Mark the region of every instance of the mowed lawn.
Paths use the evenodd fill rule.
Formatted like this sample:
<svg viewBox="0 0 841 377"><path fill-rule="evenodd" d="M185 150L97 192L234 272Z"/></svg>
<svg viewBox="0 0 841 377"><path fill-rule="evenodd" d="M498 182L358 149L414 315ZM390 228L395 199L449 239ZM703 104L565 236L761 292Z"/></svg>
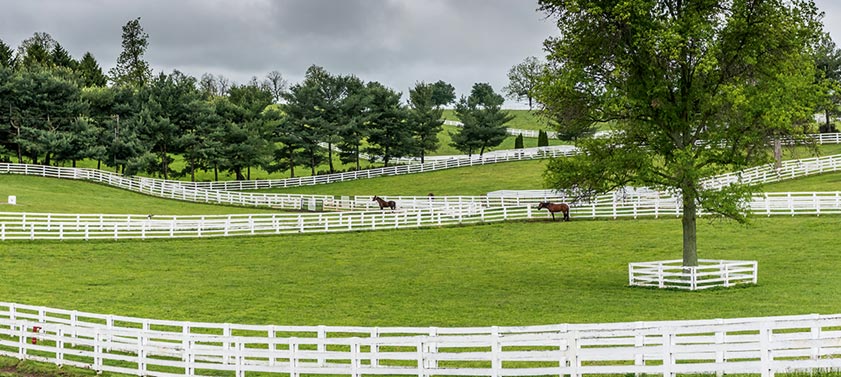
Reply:
<svg viewBox="0 0 841 377"><path fill-rule="evenodd" d="M499 190L524 190L544 188L543 174L548 160L529 160L525 161L498 163L450 169L414 174L381 177L318 185L279 189L261 190L261 192L336 195L426 196L429 192L440 196L477 195L484 195L488 192Z"/></svg>
<svg viewBox="0 0 841 377"><path fill-rule="evenodd" d="M432 326L475 326L741 317L813 313L841 313L841 300L835 299L841 287L841 255L837 251L841 216L756 218L749 227L725 221L699 221L699 253L702 258L759 260L759 286L691 292L627 287L627 262L680 258L681 221L674 219L623 221L522 222L464 227L269 237L115 242L2 242L0 250L0 300L93 312L178 320L291 325Z"/></svg>
<svg viewBox="0 0 841 377"><path fill-rule="evenodd" d="M0 212L72 213L89 214L140 214L173 215L255 213L278 212L278 210L192 203L183 201L163 199L90 182L7 174L0 174L0 203ZM16 196L17 205L4 204L10 194Z"/></svg>

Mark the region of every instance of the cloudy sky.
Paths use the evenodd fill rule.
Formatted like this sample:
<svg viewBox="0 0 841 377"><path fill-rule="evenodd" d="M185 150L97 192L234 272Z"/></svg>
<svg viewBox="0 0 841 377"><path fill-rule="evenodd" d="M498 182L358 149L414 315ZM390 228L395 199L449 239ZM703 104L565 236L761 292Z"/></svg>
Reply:
<svg viewBox="0 0 841 377"><path fill-rule="evenodd" d="M14 48L35 32L48 32L77 59L88 50L93 54L105 71L114 66L121 49L121 27L132 18L141 17L141 25L150 36L146 58L156 72L178 70L197 77L205 73L220 74L241 84L254 76L261 78L273 70L279 71L291 82L300 81L307 67L315 63L336 74L354 74L367 81L377 81L404 93L416 82L444 80L453 84L459 95L467 93L475 82L488 82L499 92L507 82L507 70L528 56L542 56L542 41L556 32L551 23L536 11L536 2L524 0L154 0L0 0L0 39ZM814 0L826 14L824 24L835 40L841 44L841 0ZM508 101L507 108L523 106Z"/></svg>

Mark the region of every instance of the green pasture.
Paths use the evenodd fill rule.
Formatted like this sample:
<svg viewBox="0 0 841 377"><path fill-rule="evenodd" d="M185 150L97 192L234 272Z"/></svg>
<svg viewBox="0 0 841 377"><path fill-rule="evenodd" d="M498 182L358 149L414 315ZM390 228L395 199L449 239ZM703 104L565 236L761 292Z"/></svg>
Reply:
<svg viewBox="0 0 841 377"><path fill-rule="evenodd" d="M815 175L791 180L787 180L763 185L762 188L764 192L814 192L841 191L841 173L824 173L826 174Z"/></svg>
<svg viewBox="0 0 841 377"><path fill-rule="evenodd" d="M756 218L749 227L719 220L699 222L698 245L701 258L759 260L759 284L753 287L692 292L627 287L627 262L680 258L681 230L680 219L621 221L524 222L430 229L264 237L142 241L0 242L0 300L101 313L178 320L287 325L436 326L474 326L685 319L841 312L841 301L831 298L839 296L841 255L836 252L841 216L804 217Z"/></svg>
<svg viewBox="0 0 841 377"><path fill-rule="evenodd" d="M505 109L503 110L514 116L514 119L505 124L506 128L533 130L548 130L550 129L545 119L537 115L537 111L531 110L519 110ZM459 120L455 113L455 111L451 109L444 109L442 116L443 119L457 121Z"/></svg>
<svg viewBox="0 0 841 377"><path fill-rule="evenodd" d="M426 173L389 176L319 185L280 189L262 190L260 192L300 193L317 194L341 196L341 195L424 196L431 192L437 195L458 196L485 195L488 191L527 189L540 189L544 188L542 175L548 160L529 160L525 161L498 163L468 167L441 170Z"/></svg>
<svg viewBox="0 0 841 377"><path fill-rule="evenodd" d="M0 174L0 199L4 204L8 195L16 195L17 205L0 204L0 212L74 213L103 214L141 214L178 215L256 213L279 212L273 210L244 207L213 205L163 199L90 182L7 174Z"/></svg>

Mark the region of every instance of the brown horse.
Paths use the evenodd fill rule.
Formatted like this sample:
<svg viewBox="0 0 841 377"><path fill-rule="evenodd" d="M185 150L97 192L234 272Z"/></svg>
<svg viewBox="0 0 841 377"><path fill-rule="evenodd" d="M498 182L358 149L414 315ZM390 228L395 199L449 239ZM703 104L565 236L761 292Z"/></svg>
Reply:
<svg viewBox="0 0 841 377"><path fill-rule="evenodd" d="M564 216L563 221L570 221L569 214L569 205L565 203L540 202L538 205L537 210L545 208L549 211L552 216L553 221L555 221L554 212L562 212Z"/></svg>
<svg viewBox="0 0 841 377"><path fill-rule="evenodd" d="M374 196L372 200L377 202L381 210L386 207L390 208L393 212L396 208L396 202L394 201L386 201L378 196Z"/></svg>

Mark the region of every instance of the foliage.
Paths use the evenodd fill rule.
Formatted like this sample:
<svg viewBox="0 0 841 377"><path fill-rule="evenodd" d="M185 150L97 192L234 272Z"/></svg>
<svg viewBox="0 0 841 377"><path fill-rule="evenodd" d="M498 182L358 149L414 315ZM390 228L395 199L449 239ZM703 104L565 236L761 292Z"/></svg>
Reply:
<svg viewBox="0 0 841 377"><path fill-rule="evenodd" d="M434 100L435 88L434 84L429 84L422 82L415 85L410 91L409 100L409 126L412 131L417 154L418 152L421 159L421 163L425 162L425 156L427 152L435 151L438 147L439 141L437 136L442 129L443 122L442 117L442 111Z"/></svg>
<svg viewBox="0 0 841 377"><path fill-rule="evenodd" d="M455 93L455 88L451 84L447 83L442 80L440 80L430 85L433 87L432 100L436 108L440 108L454 102L456 98Z"/></svg>
<svg viewBox="0 0 841 377"><path fill-rule="evenodd" d="M515 144L514 148L517 149L523 149L524 147L524 142L523 135L519 133L515 140Z"/></svg>
<svg viewBox="0 0 841 377"><path fill-rule="evenodd" d="M548 134L547 132L543 130L539 130L538 133L538 139L537 146L540 147L548 146L549 145Z"/></svg>
<svg viewBox="0 0 841 377"><path fill-rule="evenodd" d="M86 52L78 64L77 69L82 79L82 85L85 87L97 86L101 87L105 86L107 82L107 78L103 73L101 68L98 63L90 52Z"/></svg>
<svg viewBox="0 0 841 377"><path fill-rule="evenodd" d="M122 27L122 46L123 50L118 57L116 66L109 71L111 81L118 86L128 86L137 89L144 87L149 81L152 75L150 65L142 58L148 46L148 34L146 34L140 24L140 17L129 21Z"/></svg>
<svg viewBox="0 0 841 377"><path fill-rule="evenodd" d="M817 58L818 80L823 86L825 92L825 96L818 106L817 110L823 114L826 122L820 126L820 132L838 132L832 122L836 118L841 114L841 49L838 49L835 44L828 35L824 35L816 52Z"/></svg>
<svg viewBox="0 0 841 377"><path fill-rule="evenodd" d="M522 62L514 66L509 70L508 75L509 84L503 88L503 92L505 92L507 97L517 101L526 99L529 106L529 110L532 110L533 106L534 91L544 67L543 63L533 56L529 56Z"/></svg>
<svg viewBox="0 0 841 377"><path fill-rule="evenodd" d="M14 52L9 45L5 44L1 39L0 42L0 69L5 68L14 68L15 59Z"/></svg>
<svg viewBox="0 0 841 377"><path fill-rule="evenodd" d="M564 122L583 123L614 121L617 129L608 139L580 140L578 145L585 153L572 158L552 160L546 173L549 186L587 196L628 184L674 189L683 197L683 265L697 265L696 208L701 203L706 211L742 221L745 216L739 204L751 190L735 184L721 191L707 191L698 183L701 178L721 171L732 171L768 160L767 146L773 137L802 137L805 123L810 118L818 92L814 83L814 61L811 55L821 28L817 9L812 2L767 1L758 3L744 0L686 2L674 0L654 0L645 2L578 0L540 0L540 9L556 20L561 36L549 38L545 44L549 53L549 67L537 90L539 100L552 114L561 114Z"/></svg>
<svg viewBox="0 0 841 377"><path fill-rule="evenodd" d="M35 32L33 36L24 40L18 48L16 60L19 68L48 69L54 66L53 60L51 53L57 45L57 43L50 34L43 32Z"/></svg>
<svg viewBox="0 0 841 377"><path fill-rule="evenodd" d="M456 133L452 135L452 145L461 151L470 155L477 151L481 157L485 150L498 146L507 136L505 124L514 117L500 109L504 101L503 97L496 93L488 83L475 83L468 98L462 97L456 105L455 113L464 126Z"/></svg>
<svg viewBox="0 0 841 377"><path fill-rule="evenodd" d="M411 129L407 125L408 114L406 108L400 103L401 94L376 82L369 82L366 86L366 90L371 98L369 107L366 112L369 131L368 141L369 145L365 150L370 155L379 157L387 167L391 159L411 155L414 148Z"/></svg>

